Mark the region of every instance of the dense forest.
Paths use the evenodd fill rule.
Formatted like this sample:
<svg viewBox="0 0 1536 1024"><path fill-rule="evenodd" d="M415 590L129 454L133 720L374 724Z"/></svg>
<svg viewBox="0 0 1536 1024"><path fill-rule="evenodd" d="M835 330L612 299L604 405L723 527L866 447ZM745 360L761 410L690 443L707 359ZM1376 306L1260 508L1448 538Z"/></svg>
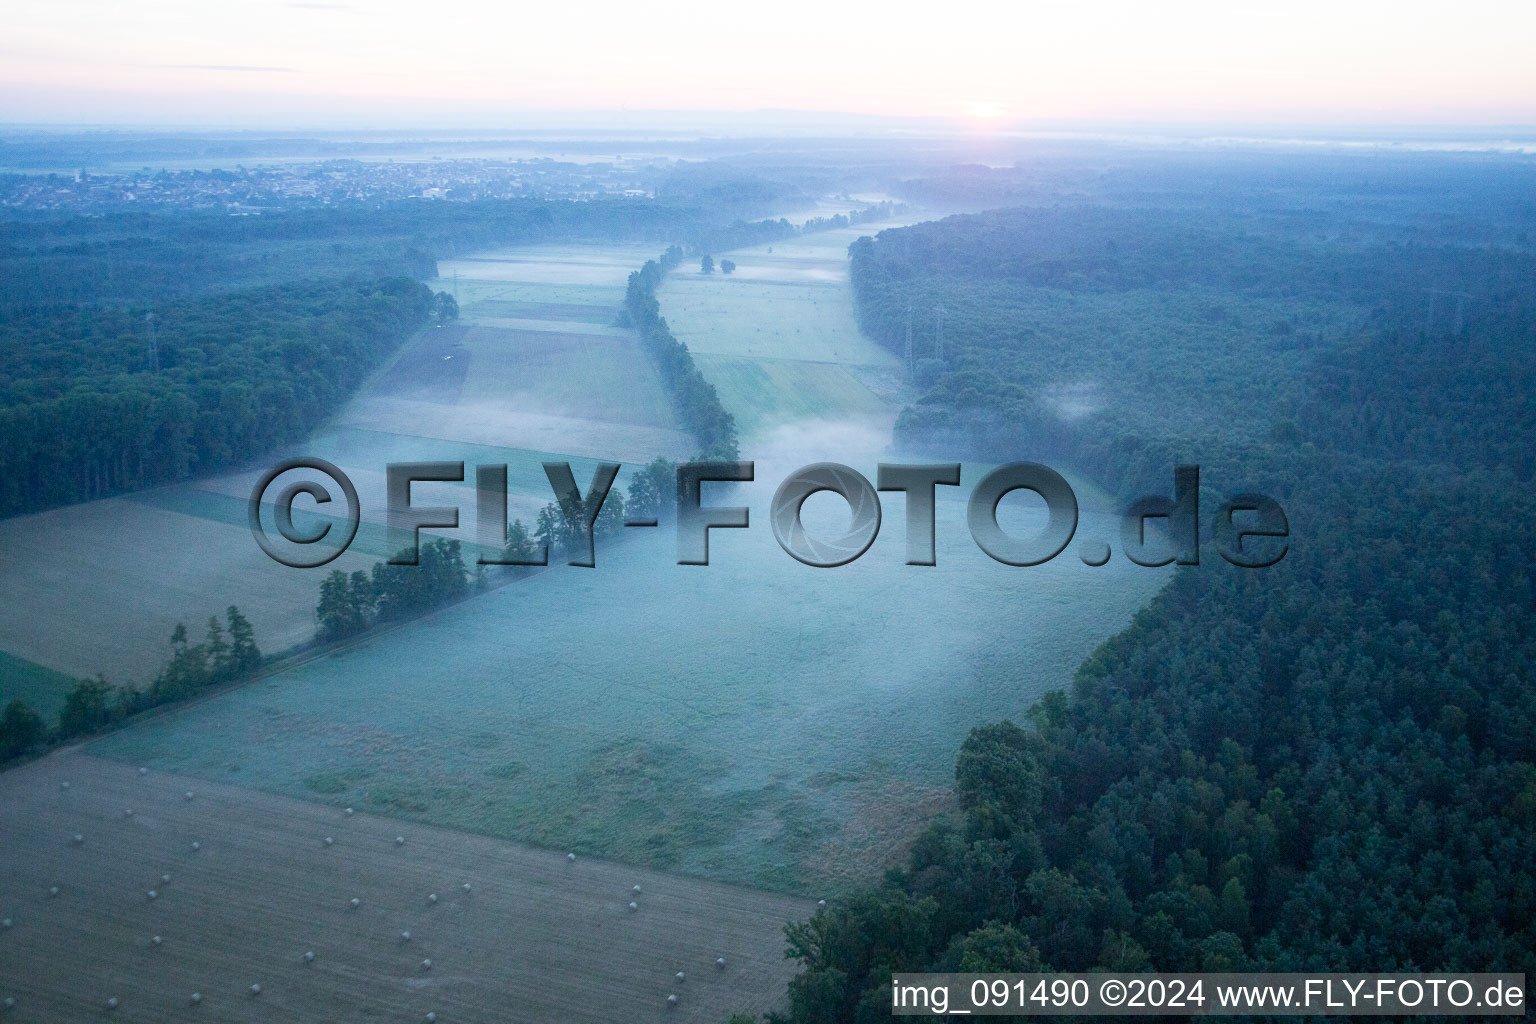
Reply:
<svg viewBox="0 0 1536 1024"><path fill-rule="evenodd" d="M1278 565L1258 572L1206 563L1183 569L1130 626L1082 665L1070 692L1056 692L1024 717L977 727L959 751L954 780L960 818L932 826L915 843L905 868L787 931L803 972L792 982L790 1018L796 1022L873 1021L888 1016L892 970L1536 970L1536 714L1530 705L1531 665L1536 663L1536 573L1528 527L1536 520L1530 438L1536 436L1536 312L1527 257L1493 249L1399 252L1393 280L1452 277L1474 299L1427 317L1424 296L1389 289L1353 330L1312 338L1302 325L1274 334L1307 354L1288 383L1248 412L1263 425L1238 444L1190 452L1220 482L1262 481L1291 516L1291 552ZM1057 286L1085 258L1066 245L1051 266L1051 225L1073 214L1038 214L1043 227L1032 240L1033 211L964 219L884 234L854 250L857 289L865 322L887 343L904 340L904 294L928 296L970 314L946 323L946 359L931 375L928 407L961 414L999 388L1023 411L1051 382L1006 370L1038 350L1051 366L1049 335L1007 332L1025 288L976 288L978 278L1017 272ZM1222 245L1167 261L1169 277L1223 279L1229 309L1243 308L1233 295L1286 289L1350 293L1390 261L1359 251L1359 263L1324 253L1273 263ZM1156 475L1167 490L1171 463L1152 465L1200 436L1177 437L1187 395L1165 393L1161 411L1176 440L1146 465L1126 453L1158 445L1150 417L1134 425L1085 412L1045 445L1121 485L1127 475ZM1122 261L1098 251L1101 277L1072 287L1121 287L1167 258L1149 230L1141 241L1155 246ZM1046 419L1045 403L1020 415L994 418L1017 431L992 442L1034 458L1030 423ZM1256 355L1257 370L1286 364L1280 354Z"/></svg>
<svg viewBox="0 0 1536 1024"><path fill-rule="evenodd" d="M312 281L171 301L154 308L62 307L16 316L0 324L0 515L16 514L210 473L267 452L312 430L390 353L439 309L430 290L407 277L374 281Z"/></svg>
<svg viewBox="0 0 1536 1024"><path fill-rule="evenodd" d="M1107 213L1158 210L1202 215L1206 225L1233 223L1241 232L1350 243L1368 238L1425 247L1493 244L1530 251L1536 244L1536 169L1529 161L1491 152L1438 153L1432 160L1411 146L1396 154L1377 146L1366 156L1358 149L1235 147L1127 147L1103 139L1043 147L1011 163L931 165L890 187L891 193L926 205L959 212L1091 203Z"/></svg>
<svg viewBox="0 0 1536 1024"><path fill-rule="evenodd" d="M1369 235L1334 241L1286 231L1272 220L1170 210L1061 207L961 216L881 233L880 240L862 239L849 249L860 328L896 353L905 355L909 330L912 341L912 373L923 397L904 412L896 429L904 442L973 458L1066 457L1135 493L1165 485L1172 464L1238 456L1266 444L1273 431L1287 431L1303 398L1297 384L1318 353L1366 324L1395 324L1453 337L1525 295L1536 272L1536 257L1499 247L1406 244Z"/></svg>

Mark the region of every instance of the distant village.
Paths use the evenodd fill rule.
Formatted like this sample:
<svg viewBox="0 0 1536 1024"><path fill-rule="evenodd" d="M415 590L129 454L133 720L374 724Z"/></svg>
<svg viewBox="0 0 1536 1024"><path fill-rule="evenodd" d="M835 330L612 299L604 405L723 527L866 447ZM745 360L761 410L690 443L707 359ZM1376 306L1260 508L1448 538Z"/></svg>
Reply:
<svg viewBox="0 0 1536 1024"><path fill-rule="evenodd" d="M581 200L604 197L652 198L647 182L668 161L642 160L583 163L536 158L515 160L462 159L413 162L338 160L207 170L144 170L104 173L83 170L73 174L0 174L0 207L17 210L95 212L122 209L126 204L226 210L230 215L251 215L300 207L370 203L413 198L452 201L517 198Z"/></svg>

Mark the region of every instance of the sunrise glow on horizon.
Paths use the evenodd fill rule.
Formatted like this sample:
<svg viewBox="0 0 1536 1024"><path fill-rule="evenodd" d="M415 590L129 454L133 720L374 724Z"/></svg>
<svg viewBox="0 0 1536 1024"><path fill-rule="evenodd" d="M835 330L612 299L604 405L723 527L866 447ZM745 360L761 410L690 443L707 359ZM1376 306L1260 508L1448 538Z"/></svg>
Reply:
<svg viewBox="0 0 1536 1024"><path fill-rule="evenodd" d="M0 73L0 120L12 122L264 123L433 121L460 124L522 112L791 110L956 119L981 124L1030 119L1221 120L1256 123L1505 125L1536 124L1536 5L1512 0L1476 0L1456 6L1421 3L1301 4L1245 8L1230 4L1038 3L966 11L941 5L812 3L635 5L604 1L579 7L464 3L439 7L402 2L201 3L181 0L110 4L97 0L63 0L10 11Z"/></svg>

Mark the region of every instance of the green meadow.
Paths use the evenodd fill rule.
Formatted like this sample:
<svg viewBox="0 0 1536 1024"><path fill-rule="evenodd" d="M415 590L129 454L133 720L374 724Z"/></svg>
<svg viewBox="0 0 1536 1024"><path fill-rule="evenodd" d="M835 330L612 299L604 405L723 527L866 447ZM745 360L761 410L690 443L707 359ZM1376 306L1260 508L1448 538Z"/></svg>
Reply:
<svg viewBox="0 0 1536 1024"><path fill-rule="evenodd" d="M891 461L889 426L905 395L897 361L857 333L848 301L842 252L858 230L736 253L739 278L675 271L658 293L665 314L742 426L743 456L757 462L757 481L736 488L706 485L706 504L749 504L752 528L713 532L709 567L679 566L670 531L631 531L600 546L595 570L560 566L240 690L97 741L95 752L134 763L616 860L792 892L832 892L879 873L923 822L946 810L955 749L976 721L1022 716L1043 691L1063 686L1102 638L1122 628L1167 576L1120 561L1089 569L1071 549L1045 567L1006 568L977 550L965 527L965 495L987 467L966 466L963 488L940 490L937 567L905 566L903 501L887 495L881 537L863 558L839 569L809 569L780 550L768 525L768 502L781 477L811 460L847 461L873 479L876 461ZM574 389L562 396L593 430L609 415L633 432L668 422L644 371L618 381L601 366L615 358L614 339L567 340L557 333L491 334L473 323L401 377L386 373L317 444L319 451L373 466L408 457L429 429L431 458L509 463L514 516L520 500L546 500L541 453L579 451L600 434L516 451L431 425L430 407L459 408L473 389L534 376L557 394L579 377L599 385L600 405L585 407ZM1117 538L1104 495L1080 479L1081 539ZM818 495L804 506L809 528L835 532L848 517L833 498ZM593 271L562 264L540 271L558 304ZM1029 531L1039 512L1011 499L1000 513L1009 529ZM536 303L538 284L518 284L518 295L484 293L478 303ZM412 428L378 429L375 420L410 410ZM467 506L466 486L442 485L434 494ZM592 460L572 458L579 482L588 479ZM480 305L496 315L550 311Z"/></svg>
<svg viewBox="0 0 1536 1024"><path fill-rule="evenodd" d="M654 532L600 546L595 570L561 566L254 685L99 740L92 750L123 761L633 863L793 892L829 892L880 870L925 818L944 810L955 749L976 721L1022 716L1043 691L1063 686L1101 638L1121 628L1167 576L1120 561L1089 569L1070 550L1044 567L1004 567L979 552L965 531L963 493L940 501L937 567L905 566L902 501L888 498L880 539L861 560L833 570L806 568L779 549L768 528L766 503L785 465L760 466L762 481L709 501L752 504L752 528L713 533L710 566L677 566L672 536ZM1113 537L1114 524L1098 511L1084 512L1079 537ZM819 512L824 527L836 529L836 508Z"/></svg>

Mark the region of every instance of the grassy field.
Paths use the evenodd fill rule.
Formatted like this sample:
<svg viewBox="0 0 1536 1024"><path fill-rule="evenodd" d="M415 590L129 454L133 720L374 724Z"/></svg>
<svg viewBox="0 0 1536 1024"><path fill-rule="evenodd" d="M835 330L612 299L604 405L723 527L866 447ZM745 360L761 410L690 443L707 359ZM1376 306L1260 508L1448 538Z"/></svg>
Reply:
<svg viewBox="0 0 1536 1024"><path fill-rule="evenodd" d="M692 440L679 430L652 363L627 333L612 327L628 273L653 252L633 247L540 246L454 263L434 288L457 289L467 306L462 325L424 330L314 437L281 454L317 455L338 464L354 479L365 510L356 546L331 567L351 571L393 553L383 530L384 466L391 461L464 460L469 482L413 487L414 502L452 501L461 506L461 530L446 533L468 542L475 539L472 478L475 463L509 463L510 515L529 521L552 496L539 462L571 460L584 483L595 460L644 463L659 455L677 457L691 451ZM263 649L278 651L311 638L319 574L278 566L258 550L246 527L246 500L264 465L213 479L0 521L0 546L9 561L0 581L0 650L37 668L0 671L0 704L21 695L51 717L75 676L104 672L112 682L144 683L161 667L175 623L185 620L196 634L208 616L235 602L251 619ZM474 295L499 304L485 323L473 316Z"/></svg>
<svg viewBox="0 0 1536 1024"><path fill-rule="evenodd" d="M909 397L902 388L899 359L858 332L847 280L846 247L858 236L879 231L880 224L819 233L715 255L732 259L738 267L731 275L699 273L696 264L688 263L665 279L657 295L674 334L691 349L707 379L714 383L724 405L736 416L745 451L778 444L784 432L818 420L859 421L870 430L887 433L901 402Z"/></svg>
<svg viewBox="0 0 1536 1024"><path fill-rule="evenodd" d="M968 538L963 499L985 467L966 466L966 487L941 490L938 567L904 566L902 501L888 496L881 540L858 563L835 570L807 569L779 550L767 525L767 505L779 478L821 458L852 463L873 479L876 462L916 458L888 449L904 386L890 356L856 334L840 277L847 240L870 227L740 253L740 280L674 273L661 290L662 308L743 425L743 455L758 462L758 481L737 496L706 490L707 503L750 503L754 528L714 534L711 567L677 567L673 538L661 530L599 547L597 570L559 568L244 688L101 739L90 749L113 760L555 849L567 849L694 876L799 893L833 892L880 871L923 822L946 808L955 749L975 723L1022 715L1044 690L1062 686L1101 638L1120 629L1167 575L1118 561L1088 569L1070 551L1046 567L1014 570L989 560ZM550 497L539 462L553 452L638 461L665 448L670 424L651 373L604 325L567 321L559 332L492 326L468 316L463 326L430 330L306 448L353 471L367 511L358 549L381 555L382 466L391 461L430 459L509 463L512 514L527 517ZM235 475L193 490L141 497L132 505L234 531L249 479ZM530 283L490 281L478 302L529 302L534 290L551 289L549 303L590 304L569 291L590 288L603 259L583 264L564 251ZM1116 538L1103 496L1083 484L1081 538ZM416 502L459 504L465 539L474 537L469 485L419 487ZM460 261L461 294L471 267L534 276L517 261ZM831 529L840 513L807 503L812 528ZM497 391L522 398L481 409ZM757 351L766 333L782 354ZM571 458L584 482L592 461Z"/></svg>
<svg viewBox="0 0 1536 1024"><path fill-rule="evenodd" d="M599 548L596 570L560 568L210 702L105 738L91 749L113 759L335 804L365 806L403 818L700 876L804 893L830 892L881 869L923 820L945 807L955 750L973 724L1023 713L1044 690L1061 686L1102 637L1122 627L1166 575L1118 561L1088 569L1070 551L1045 567L1002 567L976 550L964 526L964 486L940 503L938 567L903 565L904 512L899 497L888 499L881 537L862 560L836 570L810 570L779 550L767 525L766 500L795 462L759 462L759 483L710 503L751 502L753 528L713 534L710 567L677 567L672 537L657 533ZM1083 488L1082 539L1117 537L1096 496Z"/></svg>
<svg viewBox="0 0 1536 1024"><path fill-rule="evenodd" d="M7 1022L80 1021L107 1015L122 1021L422 1021L430 1011L441 1021L491 1024L679 1020L716 1024L737 1010L760 1012L780 1005L791 965L783 959L782 923L809 914L807 903L706 882L682 880L644 870L399 823L366 812L346 816L338 809L135 769L65 751L0 776L0 819L28 824L6 832L0 915L12 923L0 936L0 997L16 1000Z"/></svg>
<svg viewBox="0 0 1536 1024"><path fill-rule="evenodd" d="M750 504L752 528L713 532L710 567L678 566L670 530L638 531L597 547L597 569L558 567L210 699L167 711L0 777L0 817L30 823L7 846L0 909L16 926L0 936L0 995L17 999L15 1019L83 1019L116 999L121 1020L396 1020L489 1021L720 1019L778 1005L792 965L783 960L782 922L810 912L809 902L762 891L831 898L894 863L922 824L949 810L955 750L976 723L1024 715L1168 578L1120 559L1089 569L1070 550L1045 567L1006 568L977 550L965 526L965 497L987 467L966 465L962 487L939 489L937 567L904 565L905 504L886 494L880 538L861 560L834 570L809 569L782 552L768 527L768 502L782 476L812 460L849 462L873 480L876 462L919 459L890 449L892 419L907 395L896 360L857 334L846 292L843 249L872 226L734 254L740 277L672 274L659 295L666 315L739 420L757 481L734 490L706 487L706 504ZM365 511L357 543L337 567L363 567L389 550L382 519L385 464L420 459L509 464L510 514L527 519L550 498L540 461L568 460L584 483L596 458L634 462L688 451L650 366L599 312L616 307L625 274L651 253L547 248L443 265L465 309L461 325L426 330L301 451L334 460L354 477ZM28 518L42 549L0 580L46 613L0 612L0 646L36 663L0 662L0 678L45 694L57 684L41 665L162 654L171 616L200 620L213 593L237 595L266 647L310 631L317 576L270 563L245 533L244 505L257 470ZM1104 495L1078 479L1081 542L1119 536ZM468 482L414 488L417 504L457 503L463 540L474 538L473 490ZM824 494L804 506L811 531L831 533L847 514ZM1012 533L1038 527L1038 512L1010 499L1000 517Z"/></svg>
<svg viewBox="0 0 1536 1024"><path fill-rule="evenodd" d="M868 420L884 428L894 416L893 407L862 378L854 368L837 364L788 359L739 357L699 354L695 361L735 417L749 455L764 440L772 441L775 430L808 421L832 418Z"/></svg>

